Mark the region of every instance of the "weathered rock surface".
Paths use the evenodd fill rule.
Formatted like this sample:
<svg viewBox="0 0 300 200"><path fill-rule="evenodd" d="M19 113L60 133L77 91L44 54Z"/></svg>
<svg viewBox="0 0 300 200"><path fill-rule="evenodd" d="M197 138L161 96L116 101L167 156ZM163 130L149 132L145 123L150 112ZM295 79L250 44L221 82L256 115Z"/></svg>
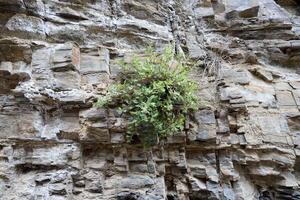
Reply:
<svg viewBox="0 0 300 200"><path fill-rule="evenodd" d="M294 0L146 0L0 0L0 200L30 200L34 199L53 200L111 199L122 200L195 200L199 199L246 200L300 199L300 3ZM133 52L138 53L152 42L159 49L169 42L175 42L177 52L183 52L194 61L198 68L190 75L200 84L199 95L212 104L190 114L184 133L170 137L150 150L144 151L140 144L126 144L124 136L125 121L115 110L95 109L92 105L119 73L118 59L129 59Z"/></svg>

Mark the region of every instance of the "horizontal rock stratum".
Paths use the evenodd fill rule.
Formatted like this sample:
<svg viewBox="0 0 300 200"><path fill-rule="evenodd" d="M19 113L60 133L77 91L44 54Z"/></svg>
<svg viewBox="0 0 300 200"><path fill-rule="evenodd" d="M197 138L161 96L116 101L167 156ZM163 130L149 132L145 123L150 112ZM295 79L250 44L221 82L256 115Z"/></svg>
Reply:
<svg viewBox="0 0 300 200"><path fill-rule="evenodd" d="M300 200L300 10L300 3L296 0L0 0L0 200L179 200ZM114 109L96 109L93 104L120 72L119 60L130 61L132 55L142 53L148 44L154 44L158 51L169 43L174 43L177 52L182 52L196 64L190 76L199 83L199 96L213 104L189 115L184 133L170 137L148 150L143 150L140 144L127 144L124 138L126 122Z"/></svg>

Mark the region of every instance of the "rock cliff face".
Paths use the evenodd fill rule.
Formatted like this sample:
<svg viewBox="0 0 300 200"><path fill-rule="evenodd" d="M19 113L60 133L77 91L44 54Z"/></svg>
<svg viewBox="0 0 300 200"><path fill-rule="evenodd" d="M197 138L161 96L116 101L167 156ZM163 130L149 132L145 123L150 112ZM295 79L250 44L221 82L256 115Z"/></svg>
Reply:
<svg viewBox="0 0 300 200"><path fill-rule="evenodd" d="M300 25L300 5L297 0L0 0L0 200L77 200L88 199L147 200L218 200L258 200L300 199ZM117 61L121 59L130 60L132 53L140 52L151 42L159 49L169 42L176 42L176 51L183 52L198 64L191 76L199 82L201 97L213 103L211 107L192 114L186 125L186 132L169 138L149 151L144 151L139 144L125 144L124 139L124 120L114 110L94 109L92 104L115 78L120 68Z"/></svg>

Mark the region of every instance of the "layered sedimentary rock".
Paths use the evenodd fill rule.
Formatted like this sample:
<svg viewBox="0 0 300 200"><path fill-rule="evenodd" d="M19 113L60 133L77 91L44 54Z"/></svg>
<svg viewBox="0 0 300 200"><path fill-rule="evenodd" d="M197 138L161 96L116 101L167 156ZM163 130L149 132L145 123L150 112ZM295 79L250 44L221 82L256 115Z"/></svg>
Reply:
<svg viewBox="0 0 300 200"><path fill-rule="evenodd" d="M300 67L300 7L298 1L286 0L131 0L0 0L0 199L39 200L89 199L182 200L212 199L241 200L300 199ZM126 143L124 138L126 122L115 110L94 108L93 104L99 96L104 95L108 85L114 81L120 70L119 60L129 61L133 53L141 53L150 42L159 50L168 43L175 43L176 52L182 52L196 64L190 76L199 83L199 97L211 103L188 116L184 133L162 140L159 144L145 151L138 142Z"/></svg>

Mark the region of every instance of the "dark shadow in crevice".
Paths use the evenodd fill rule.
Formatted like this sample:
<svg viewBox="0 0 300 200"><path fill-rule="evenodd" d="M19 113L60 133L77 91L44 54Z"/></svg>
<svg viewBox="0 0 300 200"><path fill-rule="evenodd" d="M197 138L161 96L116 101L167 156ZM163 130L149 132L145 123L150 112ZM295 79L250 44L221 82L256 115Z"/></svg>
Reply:
<svg viewBox="0 0 300 200"><path fill-rule="evenodd" d="M29 172L32 171L44 171L57 170L61 169L61 167L56 165L44 165L28 163L24 163L26 164L19 164L15 166L17 172L24 174Z"/></svg>
<svg viewBox="0 0 300 200"><path fill-rule="evenodd" d="M300 16L300 0L275 0L275 2L283 8L292 15L295 16Z"/></svg>
<svg viewBox="0 0 300 200"><path fill-rule="evenodd" d="M140 195L135 193L129 192L121 192L123 193L119 193L117 197L117 200L139 200L140 196Z"/></svg>

